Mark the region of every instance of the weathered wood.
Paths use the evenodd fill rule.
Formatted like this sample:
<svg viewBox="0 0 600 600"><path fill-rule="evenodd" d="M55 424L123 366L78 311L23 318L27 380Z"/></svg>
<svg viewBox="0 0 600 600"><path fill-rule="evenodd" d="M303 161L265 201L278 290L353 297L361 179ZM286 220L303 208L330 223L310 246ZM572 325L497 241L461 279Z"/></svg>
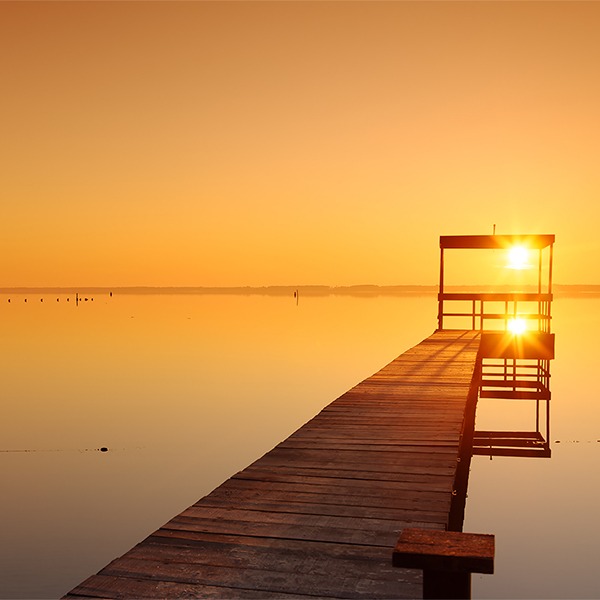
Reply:
<svg viewBox="0 0 600 600"><path fill-rule="evenodd" d="M392 508L407 508L414 511L429 510L448 512L450 504L449 490L432 489L424 491L415 485L413 489L398 489L393 482L385 482L363 480L361 485L337 485L311 484L309 479L302 483L273 482L266 479L240 479L227 481L228 485L234 482L240 487L219 488L201 500L197 504L201 503L214 497L221 498L224 504L236 505L238 498L249 492L268 498L280 494L292 499L301 498L327 503L351 506L388 506Z"/></svg>
<svg viewBox="0 0 600 600"><path fill-rule="evenodd" d="M446 248L479 249L505 249L515 245L522 244L529 248L542 249L553 244L555 240L555 234L527 234L515 235L510 234L506 235L454 235L440 236L440 248Z"/></svg>
<svg viewBox="0 0 600 600"><path fill-rule="evenodd" d="M367 545L386 547L391 551L402 527L413 527L434 528L433 524L422 521L394 521L393 526L389 523L387 528L380 524L369 529L369 523L361 523L359 519L348 519L339 527L327 526L325 519L310 525L309 520L295 519L296 522L280 523L266 523L246 521L189 518L177 517L163 527L176 530L224 533L232 535L236 534L248 536L270 537L282 539L302 540ZM363 529L357 529L358 525L362 525Z"/></svg>
<svg viewBox="0 0 600 600"><path fill-rule="evenodd" d="M314 463L323 465L341 466L345 464L359 468L361 466L389 464L391 466L404 464L423 467L432 466L453 466L456 460L456 451L447 453L435 452L430 453L402 451L403 449L393 452L369 452L341 450L322 448L318 449L279 449L266 455L253 464L262 466L269 465L301 463L305 464Z"/></svg>
<svg viewBox="0 0 600 600"><path fill-rule="evenodd" d="M387 489L394 495L399 491L407 492L412 491L421 494L429 494L428 499L433 501L434 497L431 493L439 493L443 495L450 491L449 478L424 473L419 475L399 473L391 473L387 471L355 471L351 479L344 475L347 471L342 472L335 470L324 469L318 472L314 469L307 474L305 469L293 471L285 467L280 467L270 470L253 470L235 477L230 481L239 481L244 480L252 483L251 488L257 489L257 482L279 483L287 485L286 493L309 491L323 495L341 494L366 498L372 495L383 498ZM275 486L271 485L270 489L275 491Z"/></svg>
<svg viewBox="0 0 600 600"><path fill-rule="evenodd" d="M326 503L299 501L292 501L286 496L269 495L269 500L249 497L244 494L239 494L237 500L243 503L247 510L275 513L280 512L310 515L331 516L337 516L366 519L385 519L404 522L414 520L445 525L448 514L444 511L419 511L411 508L395 509L388 506L383 507L365 506L356 504ZM221 501L213 498L204 502L204 506L217 507Z"/></svg>
<svg viewBox="0 0 600 600"><path fill-rule="evenodd" d="M294 594L284 594L280 592L267 592L263 590L258 591L250 589L222 587L218 586L168 580L158 580L150 581L145 578L114 576L99 574L91 577L72 590L65 598L71 599L94 598L126 599L153 598L159 599L172 598L244 599L266 600L270 598L282 598L289 599L306 598L306 595Z"/></svg>
<svg viewBox="0 0 600 600"><path fill-rule="evenodd" d="M392 572L389 577L378 577L366 582L344 563L340 565L334 561L330 565L337 568L329 575L311 571L311 567L318 561L314 559L300 560L296 557L284 555L280 557L296 563L297 571L287 568L284 572L272 568L266 560L260 561L256 568L247 567L245 561L234 568L220 565L192 564L178 561L164 562L160 560L123 558L113 562L106 569L106 575L145 578L152 580L173 581L183 583L201 584L221 587L261 591L266 588L275 593L321 596L342 596L367 599L375 597L384 598L395 592L397 580ZM378 567L378 574L385 574L385 568Z"/></svg>
<svg viewBox="0 0 600 600"><path fill-rule="evenodd" d="M174 545L186 547L190 546L198 548L208 549L216 545L228 547L230 551L237 551L242 548L269 548L275 551L296 551L307 555L318 555L327 557L385 562L389 566L390 553L389 549L371 545L349 544L333 542L318 542L307 540L280 539L271 537L246 536L235 534L230 535L221 533L177 530L172 530L161 528L152 534L137 547L147 544Z"/></svg>
<svg viewBox="0 0 600 600"><path fill-rule="evenodd" d="M435 531L420 529L408 528L403 530L396 544L393 554L393 565L410 568L429 569L440 571L459 571L493 574L494 554L494 535L444 531Z"/></svg>
<svg viewBox="0 0 600 600"><path fill-rule="evenodd" d="M413 598L421 595L422 577L419 571L392 567L390 556L401 531L410 528L445 531L450 525L467 403L472 396L480 334L473 332L437 332L334 401L290 437L164 525L136 547L75 588L67 597L156 598L204 597L209 598Z"/></svg>
<svg viewBox="0 0 600 600"><path fill-rule="evenodd" d="M434 440L412 441L407 441L403 443L377 443L372 440L368 441L363 441L341 442L330 440L324 442L320 440L305 439L303 440L293 439L289 439L279 445L281 449L325 449L330 448L334 450L348 450L364 452L399 452L400 449L416 453L420 452L429 453L449 453L455 456L458 443L447 442Z"/></svg>
<svg viewBox="0 0 600 600"><path fill-rule="evenodd" d="M423 570L424 582L423 597L428 599L457 598L471 598L471 572L493 574L494 554L494 535L443 531L434 531L408 528L403 530L394 549L392 562L394 566Z"/></svg>

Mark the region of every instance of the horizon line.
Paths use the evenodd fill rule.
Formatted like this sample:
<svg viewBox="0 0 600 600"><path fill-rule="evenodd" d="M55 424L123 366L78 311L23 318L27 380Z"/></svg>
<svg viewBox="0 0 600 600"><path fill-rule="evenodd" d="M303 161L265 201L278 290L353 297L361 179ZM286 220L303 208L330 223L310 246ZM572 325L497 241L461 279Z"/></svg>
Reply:
<svg viewBox="0 0 600 600"><path fill-rule="evenodd" d="M437 293L439 286L435 284L395 284L389 285L367 284L335 285L319 284L306 284L302 285L265 285L259 286L245 285L217 286L167 286L145 285L117 286L14 286L0 287L0 294L13 293L17 294L30 293L75 293L82 292L108 293L115 292L135 294L187 293L208 294L265 294L274 295L300 291L310 295L347 294L361 294L414 295L420 293L427 295ZM600 284L568 284L554 283L553 292L561 294L572 293L584 295L596 294L600 295ZM494 290L512 290L513 286L507 285L502 286L486 285L457 284L445 286L447 290L487 291ZM536 284L522 287L522 290L538 289Z"/></svg>

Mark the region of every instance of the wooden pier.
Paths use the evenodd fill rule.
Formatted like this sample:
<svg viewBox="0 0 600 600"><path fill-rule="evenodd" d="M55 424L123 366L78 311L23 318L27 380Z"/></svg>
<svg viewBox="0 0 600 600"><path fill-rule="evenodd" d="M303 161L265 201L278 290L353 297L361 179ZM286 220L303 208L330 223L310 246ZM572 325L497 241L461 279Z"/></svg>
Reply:
<svg viewBox="0 0 600 600"><path fill-rule="evenodd" d="M149 536L138 545L72 590L65 598L386 598L466 598L470 596L470 572L493 573L494 543L492 535L462 533L470 459L473 454L549 457L550 360L554 359L554 335L550 333L554 235L441 236L438 331L324 408L319 414L275 448ZM512 251L510 269L530 268L528 253L537 253L538 291L451 292L445 288L445 251L467 250ZM535 401L535 430L475 432L475 411L478 398ZM463 329L448 329L457 319ZM529 322L538 328L524 333Z"/></svg>
<svg viewBox="0 0 600 600"><path fill-rule="evenodd" d="M127 598L414 598L422 596L422 571L392 567L392 553L402 529L461 530L480 368L479 352L481 335L480 331L438 331L324 408L319 414L275 448L149 536L137 546L73 589L66 598Z"/></svg>

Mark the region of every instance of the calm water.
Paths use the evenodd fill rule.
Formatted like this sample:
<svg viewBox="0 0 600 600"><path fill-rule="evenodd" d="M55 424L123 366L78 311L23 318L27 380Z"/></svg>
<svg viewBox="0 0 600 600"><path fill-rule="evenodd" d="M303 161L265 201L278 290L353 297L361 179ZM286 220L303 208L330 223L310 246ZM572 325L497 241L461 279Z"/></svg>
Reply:
<svg viewBox="0 0 600 600"><path fill-rule="evenodd" d="M475 456L472 462L464 530L496 534L495 576L474 575L474 595L484 598L600 598L600 584L597 573L600 556L600 519L597 508L600 497L600 386L597 370L600 358L600 299L558 298L553 304L553 330L556 334L556 359L551 362L551 422L552 458L490 458ZM506 416L486 411L485 400L479 401L476 425L484 429Z"/></svg>
<svg viewBox="0 0 600 600"><path fill-rule="evenodd" d="M346 390L431 333L435 326L435 297L301 297L298 306L292 297L225 295L96 295L75 307L74 297L53 294L0 295L2 400L0 456L3 487L0 516L0 598L56 598L123 552L234 473L266 452ZM600 524L595 508L599 496L600 432L596 367L600 353L595 343L600 335L600 299L556 299L553 329L557 334L557 358L552 364L552 459L473 458L465 530L497 534L496 576L475 576L474 595L489 598L598 598L600 594L594 571L600 555ZM506 418L506 414L482 406L477 419L482 428Z"/></svg>

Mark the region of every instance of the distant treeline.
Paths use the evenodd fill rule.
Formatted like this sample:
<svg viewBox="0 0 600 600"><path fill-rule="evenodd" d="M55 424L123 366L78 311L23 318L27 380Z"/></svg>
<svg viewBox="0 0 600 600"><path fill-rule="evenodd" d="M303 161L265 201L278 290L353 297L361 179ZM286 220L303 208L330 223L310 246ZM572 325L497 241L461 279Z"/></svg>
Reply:
<svg viewBox="0 0 600 600"><path fill-rule="evenodd" d="M314 285L302 285L304 286L220 287L154 287L150 286L124 287L22 287L0 288L0 293L27 294L35 293L56 294L110 294L186 294L243 295L293 296L297 292L299 296L318 296L337 295L360 296L428 296L437 295L438 285L399 285L389 286L367 285L336 286ZM553 290L556 297L600 297L600 285L575 285L555 284ZM447 286L445 291L480 292L502 292L513 291L509 286ZM527 286L518 291L537 292L537 286Z"/></svg>

